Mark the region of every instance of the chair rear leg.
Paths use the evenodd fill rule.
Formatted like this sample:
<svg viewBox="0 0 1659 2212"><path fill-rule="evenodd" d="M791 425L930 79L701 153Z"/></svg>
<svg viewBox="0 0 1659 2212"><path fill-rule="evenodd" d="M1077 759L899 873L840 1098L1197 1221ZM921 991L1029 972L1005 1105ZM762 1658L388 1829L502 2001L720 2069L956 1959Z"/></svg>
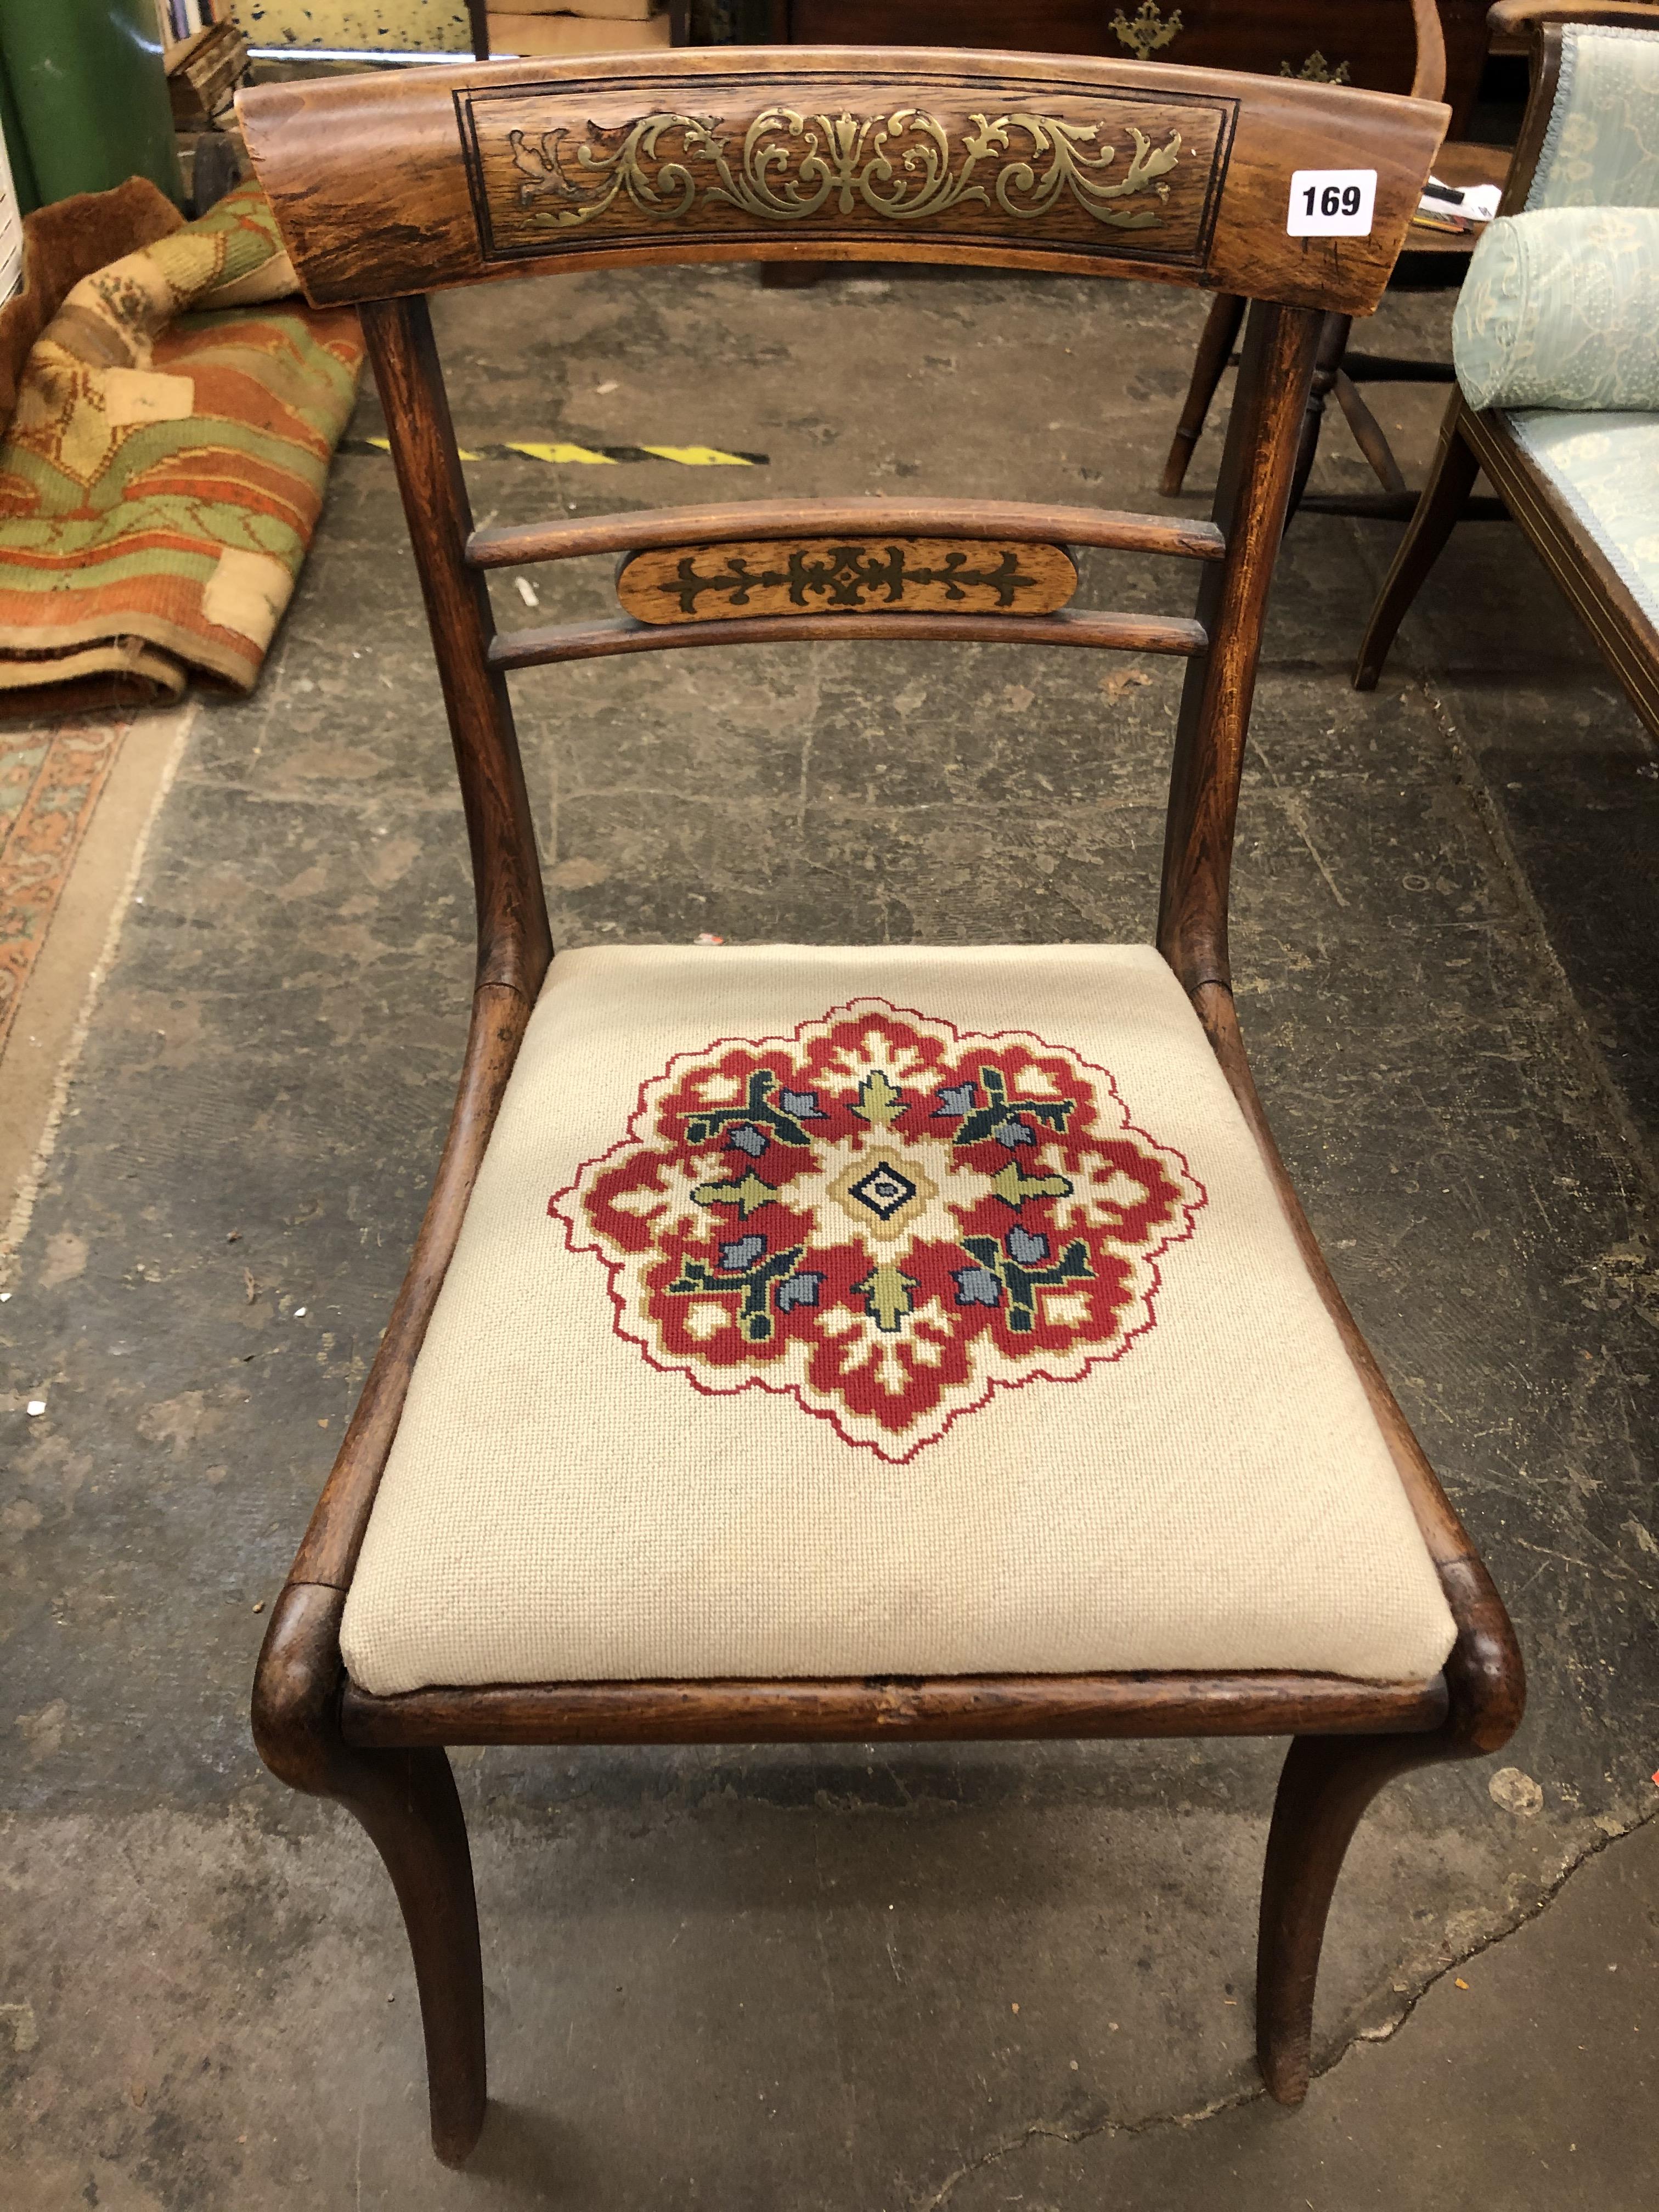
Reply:
<svg viewBox="0 0 1659 2212"><path fill-rule="evenodd" d="M1269 2094L1282 2105L1300 2104L1309 2087L1313 2006L1322 1945L1331 1899L1348 1844L1370 1800L1395 1775L1452 1755L1437 1735L1399 1736L1302 1736L1293 1741L1282 1770L1270 1830L1262 1883L1257 1963L1256 2024L1258 2059Z"/></svg>
<svg viewBox="0 0 1659 2212"><path fill-rule="evenodd" d="M256 1678L252 1717L255 1742L268 1767L293 1788L343 1804L365 1829L393 1880L415 1966L424 2033L433 2147L442 2163L459 2166L478 2140L487 2101L482 1969L474 1884L465 1820L447 1754L440 1748L369 1750L347 1744L339 1728L339 1697L343 1676L337 1638L344 1592L320 1584L289 1584L276 1603Z"/></svg>
<svg viewBox="0 0 1659 2212"><path fill-rule="evenodd" d="M1479 469L1478 459L1458 429L1463 402L1454 393L1429 477L1408 523L1363 636L1352 678L1353 688L1363 692L1374 689L1397 630L1468 503Z"/></svg>
<svg viewBox="0 0 1659 2212"><path fill-rule="evenodd" d="M1209 408L1239 334L1247 303L1242 297L1222 294L1212 300L1198 347L1187 397L1165 465L1160 489L1164 496L1180 494L1192 455L1202 431Z"/></svg>

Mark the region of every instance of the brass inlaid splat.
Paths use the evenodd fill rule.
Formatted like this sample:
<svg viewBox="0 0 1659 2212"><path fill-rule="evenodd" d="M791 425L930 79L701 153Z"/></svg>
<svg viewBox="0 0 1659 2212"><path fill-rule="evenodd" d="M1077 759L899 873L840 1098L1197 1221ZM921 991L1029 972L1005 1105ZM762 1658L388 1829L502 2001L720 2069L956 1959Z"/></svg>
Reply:
<svg viewBox="0 0 1659 2212"><path fill-rule="evenodd" d="M957 611L1043 615L1064 606L1076 591L1077 570L1068 552L1054 544L927 538L840 539L816 538L669 548L638 553L623 563L616 586L622 607L639 620L659 624L804 612Z"/></svg>

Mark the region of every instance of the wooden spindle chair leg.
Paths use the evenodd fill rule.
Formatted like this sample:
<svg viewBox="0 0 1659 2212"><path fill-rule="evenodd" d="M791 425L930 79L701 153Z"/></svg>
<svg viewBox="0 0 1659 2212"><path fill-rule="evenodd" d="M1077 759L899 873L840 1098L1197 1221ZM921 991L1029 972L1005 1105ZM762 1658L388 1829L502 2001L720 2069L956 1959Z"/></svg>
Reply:
<svg viewBox="0 0 1659 2212"><path fill-rule="evenodd" d="M289 1584L274 1608L256 1686L253 1730L260 1754L272 1771L295 1789L342 1803L367 1831L392 1879L404 1919L416 1974L424 2034L432 2142L440 2161L459 2167L477 2143L484 2120L487 2096L482 1966L473 1876L465 1820L447 1757L441 1748L367 1749L347 1744L338 1723L342 1677L337 1633L344 1593L321 1584Z"/></svg>
<svg viewBox="0 0 1659 2212"><path fill-rule="evenodd" d="M1300 1736L1293 1741L1281 1772L1268 1839L1261 1892L1256 1983L1256 2036L1259 2063L1270 2094L1279 2103L1291 2106L1302 2102L1310 2083L1312 2016L1318 1967L1329 1905L1349 1843L1372 1797L1395 1776L1453 1755L1437 1733L1424 1736Z"/></svg>
<svg viewBox="0 0 1659 2212"><path fill-rule="evenodd" d="M1462 406L1461 397L1454 394L1428 480L1407 525L1364 634L1352 682L1358 691L1374 690L1396 632L1467 505L1480 468L1476 455L1457 429Z"/></svg>
<svg viewBox="0 0 1659 2212"><path fill-rule="evenodd" d="M1160 488L1164 496L1175 496L1182 491L1190 459L1201 433L1214 395L1239 336L1247 302L1242 297L1223 294L1213 298L1199 343L1186 399L1166 461Z"/></svg>
<svg viewBox="0 0 1659 2212"><path fill-rule="evenodd" d="M1300 435L1286 518L1288 523L1297 512L1317 450L1326 400L1334 386L1351 328L1352 318L1329 313L1324 319Z"/></svg>
<svg viewBox="0 0 1659 2212"><path fill-rule="evenodd" d="M1385 491L1403 495L1408 488L1383 429L1351 378L1339 368L1334 381L1334 392L1358 446Z"/></svg>

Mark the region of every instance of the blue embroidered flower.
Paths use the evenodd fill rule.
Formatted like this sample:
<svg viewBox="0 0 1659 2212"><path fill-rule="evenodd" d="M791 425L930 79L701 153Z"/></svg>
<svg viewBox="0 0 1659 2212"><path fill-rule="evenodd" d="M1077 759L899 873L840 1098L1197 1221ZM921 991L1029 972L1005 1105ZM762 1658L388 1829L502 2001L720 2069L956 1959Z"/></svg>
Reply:
<svg viewBox="0 0 1659 2212"><path fill-rule="evenodd" d="M746 1269L767 1250L767 1239L763 1234L751 1233L734 1241L720 1245L720 1259L722 1268L733 1272Z"/></svg>
<svg viewBox="0 0 1659 2212"><path fill-rule="evenodd" d="M797 1307L817 1307L819 1289L825 1278L822 1272L803 1271L792 1275L778 1286L774 1297L778 1311L786 1313Z"/></svg>
<svg viewBox="0 0 1659 2212"><path fill-rule="evenodd" d="M738 1149L751 1158L758 1158L768 1150L770 1139L763 1131L749 1124L741 1124L732 1129L727 1140L728 1147Z"/></svg>
<svg viewBox="0 0 1659 2212"><path fill-rule="evenodd" d="M996 1275L988 1267L975 1267L953 1272L958 1307L978 1305L994 1307L1000 1304L1001 1286Z"/></svg>
<svg viewBox="0 0 1659 2212"><path fill-rule="evenodd" d="M1049 1239L1041 1233L1032 1233L1017 1226L1010 1231L1006 1240L1006 1248L1011 1258L1022 1266L1031 1267L1046 1261L1050 1254Z"/></svg>
<svg viewBox="0 0 1659 2212"><path fill-rule="evenodd" d="M970 1083L953 1087L947 1086L940 1090L933 1114L934 1118L965 1114L974 1109L976 1095L976 1086Z"/></svg>
<svg viewBox="0 0 1659 2212"><path fill-rule="evenodd" d="M1011 1116L998 1124L990 1133L993 1138L1006 1148L1034 1145L1036 1139L1034 1133L1027 1124L1015 1117Z"/></svg>
<svg viewBox="0 0 1659 2212"><path fill-rule="evenodd" d="M777 1103L782 1110L800 1121L824 1117L817 1091L795 1091L781 1088L777 1094Z"/></svg>

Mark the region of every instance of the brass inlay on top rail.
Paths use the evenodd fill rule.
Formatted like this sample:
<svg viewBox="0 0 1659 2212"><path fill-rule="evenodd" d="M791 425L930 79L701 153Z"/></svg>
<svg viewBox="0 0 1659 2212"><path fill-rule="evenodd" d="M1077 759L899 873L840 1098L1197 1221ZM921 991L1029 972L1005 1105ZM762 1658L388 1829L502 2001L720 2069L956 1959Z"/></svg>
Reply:
<svg viewBox="0 0 1659 2212"><path fill-rule="evenodd" d="M1134 148L1125 166L1103 121L1079 122L1035 112L973 116L959 135L933 114L909 107L883 114L805 113L773 105L746 123L661 110L610 128L592 122L574 147L563 124L532 134L518 126L506 132L521 207L533 222L567 230L605 214L622 193L641 216L672 222L687 217L701 198L769 223L799 223L827 213L847 216L861 208L888 222L927 222L963 204L995 206L1014 218L1038 219L1065 198L1101 223L1136 230L1157 225L1183 143L1177 128L1159 145L1133 123L1127 126Z"/></svg>

